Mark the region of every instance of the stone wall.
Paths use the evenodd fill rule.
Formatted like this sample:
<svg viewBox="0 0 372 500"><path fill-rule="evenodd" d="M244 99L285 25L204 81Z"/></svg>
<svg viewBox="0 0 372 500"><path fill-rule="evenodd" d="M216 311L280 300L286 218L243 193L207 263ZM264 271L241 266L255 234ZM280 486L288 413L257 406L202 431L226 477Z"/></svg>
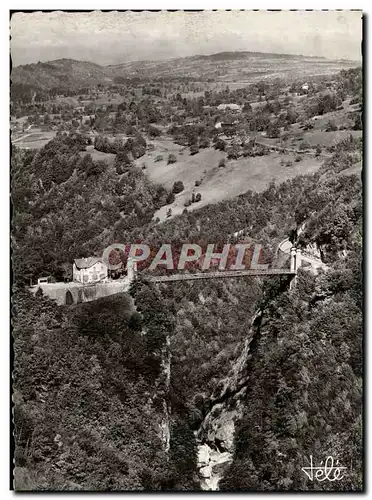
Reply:
<svg viewBox="0 0 372 500"><path fill-rule="evenodd" d="M30 290L34 294L40 287L44 295L56 301L58 305L70 305L78 303L93 301L93 300L114 294L126 292L129 290L130 282L130 278L124 278L126 279L108 282L102 282L86 285L77 282L65 283L46 283L31 287Z"/></svg>

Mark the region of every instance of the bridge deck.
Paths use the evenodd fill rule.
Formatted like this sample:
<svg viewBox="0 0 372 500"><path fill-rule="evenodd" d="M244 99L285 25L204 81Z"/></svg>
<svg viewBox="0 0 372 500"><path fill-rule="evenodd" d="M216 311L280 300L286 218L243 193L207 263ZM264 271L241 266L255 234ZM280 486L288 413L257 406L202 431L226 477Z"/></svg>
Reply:
<svg viewBox="0 0 372 500"><path fill-rule="evenodd" d="M266 270L255 270L233 271L227 271L211 272L192 274L177 274L162 276L155 276L151 277L151 281L156 282L167 282L189 280L211 279L214 278L235 278L251 276L283 275L296 275L296 272L294 271L283 269L268 269Z"/></svg>

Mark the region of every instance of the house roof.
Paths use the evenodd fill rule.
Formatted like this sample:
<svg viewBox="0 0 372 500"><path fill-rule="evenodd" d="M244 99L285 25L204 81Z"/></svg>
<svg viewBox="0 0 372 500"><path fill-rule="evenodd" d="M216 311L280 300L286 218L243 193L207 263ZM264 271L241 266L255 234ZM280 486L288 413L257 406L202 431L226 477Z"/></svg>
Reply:
<svg viewBox="0 0 372 500"><path fill-rule="evenodd" d="M238 104L232 103L228 104L220 104L217 108L217 109L222 110L229 109L236 110L240 110L241 108Z"/></svg>
<svg viewBox="0 0 372 500"><path fill-rule="evenodd" d="M91 267L97 263L100 262L102 262L102 259L97 257L87 257L89 258L74 259L74 262L75 264L78 269L86 269Z"/></svg>

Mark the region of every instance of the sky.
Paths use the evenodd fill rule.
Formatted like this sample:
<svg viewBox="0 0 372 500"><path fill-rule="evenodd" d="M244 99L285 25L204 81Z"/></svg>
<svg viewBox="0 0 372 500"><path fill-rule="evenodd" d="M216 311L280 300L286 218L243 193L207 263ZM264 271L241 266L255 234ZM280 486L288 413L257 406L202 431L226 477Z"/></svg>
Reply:
<svg viewBox="0 0 372 500"><path fill-rule="evenodd" d="M15 13L11 19L11 40L10 45L13 65L67 58L94 62L102 65L117 64L129 61L166 59L227 51L253 51L320 56L332 59L345 59L360 60L362 32L361 11L282 11L276 12L258 11L148 12L103 12L78 13L54 11L56 12Z"/></svg>

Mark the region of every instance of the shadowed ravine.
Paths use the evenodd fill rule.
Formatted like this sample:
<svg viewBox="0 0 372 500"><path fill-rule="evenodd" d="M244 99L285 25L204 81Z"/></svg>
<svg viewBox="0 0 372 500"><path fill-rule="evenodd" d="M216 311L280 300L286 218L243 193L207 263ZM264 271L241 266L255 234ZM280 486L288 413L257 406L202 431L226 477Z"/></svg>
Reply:
<svg viewBox="0 0 372 500"><path fill-rule="evenodd" d="M220 393L211 397L211 408L204 418L199 428L195 433L198 443L198 470L201 489L215 491L219 489L219 483L225 471L233 459L234 447L235 422L241 418L243 409L241 401L245 394L249 380L249 361L253 358L258 346L263 310L257 310L252 320L250 328L242 352L234 364L230 373L224 381Z"/></svg>

